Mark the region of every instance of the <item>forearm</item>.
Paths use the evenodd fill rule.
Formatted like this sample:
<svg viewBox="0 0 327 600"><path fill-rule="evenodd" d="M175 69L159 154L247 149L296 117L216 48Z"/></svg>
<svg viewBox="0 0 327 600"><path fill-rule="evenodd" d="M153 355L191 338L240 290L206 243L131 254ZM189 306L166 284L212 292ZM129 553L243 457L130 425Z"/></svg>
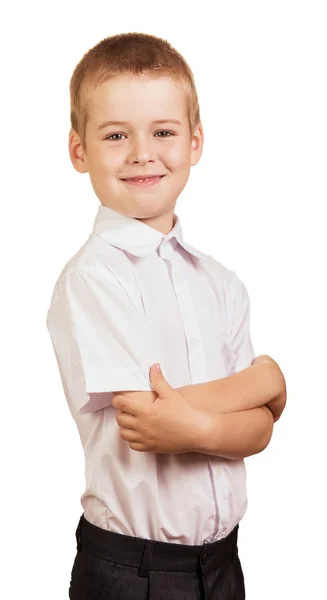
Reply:
<svg viewBox="0 0 327 600"><path fill-rule="evenodd" d="M274 422L278 420L284 409L286 400L286 388L284 376L277 363L270 358L271 362L259 362L231 376L203 383L176 388L185 395L195 406L211 412L226 413L249 410L267 405L273 414Z"/></svg>
<svg viewBox="0 0 327 600"><path fill-rule="evenodd" d="M273 430L273 416L266 406L248 410L224 414L212 413L211 418L211 422L208 428L198 440L195 451L202 453L214 455L236 460L259 453L266 448L270 441Z"/></svg>

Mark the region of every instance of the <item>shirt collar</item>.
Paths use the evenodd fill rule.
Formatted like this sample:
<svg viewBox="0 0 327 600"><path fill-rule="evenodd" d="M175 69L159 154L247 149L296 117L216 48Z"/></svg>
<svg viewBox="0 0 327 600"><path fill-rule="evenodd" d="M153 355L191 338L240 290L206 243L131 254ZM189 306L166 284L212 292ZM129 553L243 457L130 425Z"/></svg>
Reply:
<svg viewBox="0 0 327 600"><path fill-rule="evenodd" d="M128 252L140 258L148 257L155 252L162 242L174 238L186 251L199 258L206 260L210 262L214 262L213 257L205 254L194 248L183 240L183 235L180 220L177 214L174 215L175 223L171 231L166 235L160 232L140 221L134 218L123 215L106 206L100 205L95 219L92 233L104 239L111 245Z"/></svg>

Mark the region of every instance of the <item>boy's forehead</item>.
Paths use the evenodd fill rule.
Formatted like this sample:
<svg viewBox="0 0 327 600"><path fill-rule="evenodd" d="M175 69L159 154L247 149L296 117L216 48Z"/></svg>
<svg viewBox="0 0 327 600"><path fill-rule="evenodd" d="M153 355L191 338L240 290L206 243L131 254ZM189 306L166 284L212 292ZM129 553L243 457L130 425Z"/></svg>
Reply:
<svg viewBox="0 0 327 600"><path fill-rule="evenodd" d="M177 81L173 76L166 74L149 73L145 73L135 74L131 72L124 72L119 74L114 75L107 80L100 84L99 88L100 87L111 85L114 86L127 86L125 87L133 86L137 86L141 88L147 86L155 87L161 85L169 86L178 87Z"/></svg>
<svg viewBox="0 0 327 600"><path fill-rule="evenodd" d="M99 125L106 119L130 121L133 117L147 117L154 120L165 119L174 119L180 122L184 120L186 115L186 100L185 91L170 77L149 77L144 75L137 77L131 74L120 75L100 84L96 89L91 90L89 98L89 110L91 119Z"/></svg>

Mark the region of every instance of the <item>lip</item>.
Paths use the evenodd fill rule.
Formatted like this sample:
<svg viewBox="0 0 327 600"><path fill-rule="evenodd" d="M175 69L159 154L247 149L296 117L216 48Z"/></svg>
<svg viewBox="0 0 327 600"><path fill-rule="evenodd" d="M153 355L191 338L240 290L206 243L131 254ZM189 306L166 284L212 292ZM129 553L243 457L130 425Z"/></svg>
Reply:
<svg viewBox="0 0 327 600"><path fill-rule="evenodd" d="M139 187L144 189L148 187L153 187L158 185L165 176L166 175L157 175L159 176L155 176L141 177L136 180L132 179L133 178L123 179L123 180L126 184L135 187Z"/></svg>
<svg viewBox="0 0 327 600"><path fill-rule="evenodd" d="M154 175L148 175L134 176L126 178L123 178L124 181L136 178L140 180L152 178L155 178L159 177L161 178L165 176L161 174L156 174Z"/></svg>

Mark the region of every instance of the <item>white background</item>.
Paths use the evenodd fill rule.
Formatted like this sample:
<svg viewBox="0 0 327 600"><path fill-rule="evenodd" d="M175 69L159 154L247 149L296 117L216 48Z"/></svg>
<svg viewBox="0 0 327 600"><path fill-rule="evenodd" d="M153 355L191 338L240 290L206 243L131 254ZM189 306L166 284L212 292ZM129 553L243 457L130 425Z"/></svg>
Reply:
<svg viewBox="0 0 327 600"><path fill-rule="evenodd" d="M1 265L2 279L1 310L2 379L0 544L7 557L1 563L0 595L7 600L30 597L36 600L63 600L67 598L70 573L76 550L74 534L82 508L79 499L84 490L84 454L65 399L45 321L54 283L67 260L79 249L90 233L99 204L88 178L74 171L68 155L69 111L69 81L74 68L84 53L104 37L133 30L164 37L183 54L193 70L198 91L205 138L203 157L195 167L175 209L181 220L185 240L236 272L250 294L252 338L256 354L269 354L279 363L288 384L288 403L282 418L276 423L272 441L263 453L246 459L249 506L239 530L239 550L246 582L247 600L288 600L326 597L326 441L326 219L326 91L326 3L296 0L202 2L198 5L174 2L94 2L38 3L15 2L2 9L1 28Z"/></svg>

